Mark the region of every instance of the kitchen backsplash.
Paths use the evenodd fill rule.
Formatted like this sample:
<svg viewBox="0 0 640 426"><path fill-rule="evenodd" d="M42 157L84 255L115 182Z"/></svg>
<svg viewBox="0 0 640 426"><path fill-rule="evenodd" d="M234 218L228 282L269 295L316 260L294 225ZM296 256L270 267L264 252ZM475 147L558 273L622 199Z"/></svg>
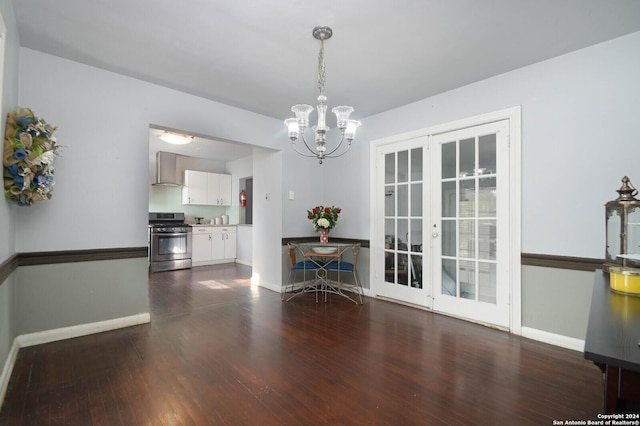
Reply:
<svg viewBox="0 0 640 426"><path fill-rule="evenodd" d="M149 212L184 212L187 222L195 222L195 217L203 217L206 224L210 219L225 214L229 216L229 223L234 224L239 224L239 206L220 207L216 206L208 206L186 205L182 205L182 187L175 187L150 186L149 195Z"/></svg>

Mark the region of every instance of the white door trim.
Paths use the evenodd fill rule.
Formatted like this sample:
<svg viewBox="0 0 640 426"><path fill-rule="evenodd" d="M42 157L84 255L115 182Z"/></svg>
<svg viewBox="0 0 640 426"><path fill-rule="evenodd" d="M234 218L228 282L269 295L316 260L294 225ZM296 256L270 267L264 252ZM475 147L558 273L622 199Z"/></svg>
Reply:
<svg viewBox="0 0 640 426"><path fill-rule="evenodd" d="M377 185L375 165L378 147L410 139L425 137L506 119L509 123L509 161L510 165L509 178L511 182L509 198L511 237L509 250L510 274L511 287L510 292L510 332L520 335L522 331L521 315L522 311L521 270L521 233L522 201L521 124L521 106L517 106L497 111L458 120L371 141L370 147L370 211L373 212L370 222L371 259L377 259L385 247L379 247L375 237L380 230L375 227L379 221L375 220L376 212L375 198ZM375 284L379 278L375 276L375 262L370 262L370 290L372 295L377 295Z"/></svg>

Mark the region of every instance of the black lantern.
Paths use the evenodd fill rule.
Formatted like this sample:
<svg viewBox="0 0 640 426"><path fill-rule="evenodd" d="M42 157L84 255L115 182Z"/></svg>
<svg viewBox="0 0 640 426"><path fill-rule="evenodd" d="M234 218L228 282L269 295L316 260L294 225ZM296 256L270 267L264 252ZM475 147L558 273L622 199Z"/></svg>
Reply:
<svg viewBox="0 0 640 426"><path fill-rule="evenodd" d="M635 198L638 192L630 182L628 176L623 176L622 185L617 191L619 195L617 199L606 203L606 243L605 270L612 266L640 268L640 201Z"/></svg>

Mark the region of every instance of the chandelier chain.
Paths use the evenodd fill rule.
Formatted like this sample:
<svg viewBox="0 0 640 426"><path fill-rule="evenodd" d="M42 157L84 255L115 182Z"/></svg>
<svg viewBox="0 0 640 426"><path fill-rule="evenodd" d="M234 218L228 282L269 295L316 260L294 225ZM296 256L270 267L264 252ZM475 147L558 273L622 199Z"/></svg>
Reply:
<svg viewBox="0 0 640 426"><path fill-rule="evenodd" d="M324 91L326 80L325 64L324 57L324 39L322 39L318 57L318 87L320 95L324 95Z"/></svg>

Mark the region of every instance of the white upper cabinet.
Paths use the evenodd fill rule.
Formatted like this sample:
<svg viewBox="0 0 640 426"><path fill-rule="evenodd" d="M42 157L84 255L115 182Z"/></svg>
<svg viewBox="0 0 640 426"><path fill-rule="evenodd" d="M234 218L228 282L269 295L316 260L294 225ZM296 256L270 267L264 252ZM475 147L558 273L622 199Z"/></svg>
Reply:
<svg viewBox="0 0 640 426"><path fill-rule="evenodd" d="M231 175L210 173L208 175L209 200L209 204L223 206L231 206Z"/></svg>
<svg viewBox="0 0 640 426"><path fill-rule="evenodd" d="M182 193L182 204L212 205L223 206L231 206L231 175L204 172L189 170L185 170L184 177L184 185Z"/></svg>
<svg viewBox="0 0 640 426"><path fill-rule="evenodd" d="M184 185L182 191L182 204L191 204L204 205L208 204L208 173L199 171L185 170L184 177Z"/></svg>
<svg viewBox="0 0 640 426"><path fill-rule="evenodd" d="M231 175L223 174L219 174L219 188L220 204L226 206L231 206L232 202L231 201L232 186L231 179Z"/></svg>

